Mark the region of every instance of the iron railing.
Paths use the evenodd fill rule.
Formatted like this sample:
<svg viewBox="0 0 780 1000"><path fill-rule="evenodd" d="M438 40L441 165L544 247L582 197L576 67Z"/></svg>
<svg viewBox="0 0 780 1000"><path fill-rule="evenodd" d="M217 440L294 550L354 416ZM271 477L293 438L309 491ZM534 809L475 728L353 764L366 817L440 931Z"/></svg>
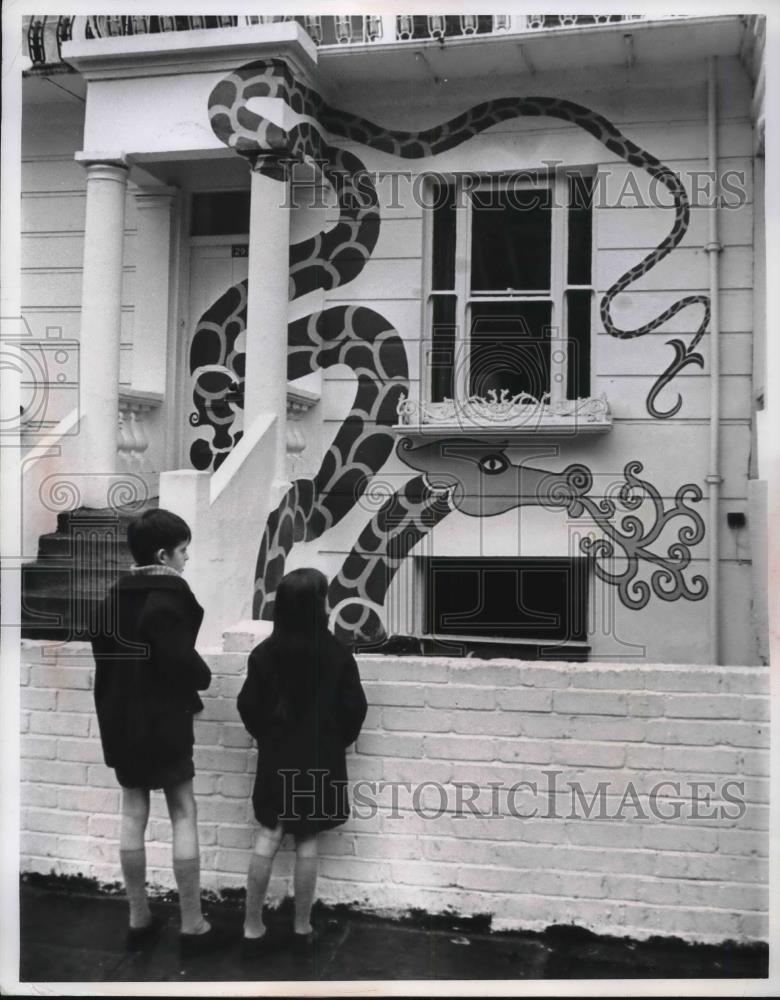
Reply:
<svg viewBox="0 0 780 1000"><path fill-rule="evenodd" d="M35 68L62 63L61 44L72 38L91 39L223 28L234 28L281 21L298 21L318 47L421 41L435 41L510 33L515 34L530 33L551 29L567 29L647 19L649 15L615 14L593 15L536 14L520 15L496 14L426 14L375 15L233 16L228 15L196 16L161 15L125 16L116 15L72 16L36 15L25 19L28 57Z"/></svg>

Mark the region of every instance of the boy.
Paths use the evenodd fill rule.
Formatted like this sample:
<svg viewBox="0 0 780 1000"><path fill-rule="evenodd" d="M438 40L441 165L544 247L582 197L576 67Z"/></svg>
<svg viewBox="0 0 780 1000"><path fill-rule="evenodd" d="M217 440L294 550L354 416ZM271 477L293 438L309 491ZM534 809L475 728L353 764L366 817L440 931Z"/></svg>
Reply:
<svg viewBox="0 0 780 1000"><path fill-rule="evenodd" d="M146 864L144 840L149 814L149 790L163 788L172 825L173 870L179 893L181 917L180 948L182 955L199 954L221 946L225 938L202 917L200 894L200 868L196 805L193 792L193 715L204 708L197 691L209 688L211 672L194 647L204 613L181 574L187 561L191 533L185 521L165 509L148 510L129 525L127 538L136 565L110 589L102 606L99 634L92 642L96 665L94 696L105 762L115 773L122 790L120 859L129 905L128 950L141 950L155 939L160 923L150 912L145 888Z"/></svg>

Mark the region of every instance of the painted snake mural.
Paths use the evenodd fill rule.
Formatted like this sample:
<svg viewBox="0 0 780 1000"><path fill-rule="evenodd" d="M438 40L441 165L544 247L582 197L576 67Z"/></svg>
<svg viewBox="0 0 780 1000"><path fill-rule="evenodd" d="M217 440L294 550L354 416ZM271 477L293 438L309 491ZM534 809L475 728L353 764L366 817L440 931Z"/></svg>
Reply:
<svg viewBox="0 0 780 1000"><path fill-rule="evenodd" d="M327 105L316 92L295 80L282 60L260 60L231 73L214 88L208 101L211 125L219 140L275 177L280 160L307 162L322 172L337 194L340 212L336 226L290 248L290 300L316 289L332 290L355 278L369 260L378 238L380 221L376 191L358 156L327 143L326 134L409 159L429 157L456 146L501 121L520 116L552 116L582 127L629 164L640 167L666 186L674 198L675 219L672 231L649 255L618 279L602 298L600 309L606 331L617 338L636 338L654 330L690 304L704 305L704 319L689 346L674 339L675 358L650 391L647 404L653 417L673 416L683 401L662 414L654 405L659 391L688 364L704 364L695 348L709 323L709 300L701 295L683 297L650 322L632 331L616 327L609 312L613 298L677 247L688 227L690 205L678 175L625 137L604 117L571 101L546 97L506 98L483 103L437 127L417 132L392 131ZM703 519L685 502L702 498L697 485L682 486L669 510L652 484L638 478L641 463L627 464L618 499L626 513L618 526L616 501L589 497L593 476L584 465L571 465L559 474L509 462L503 450L477 442L437 442L416 447L403 439L396 452L409 467L421 472L378 508L330 585L328 599L337 632L349 640L373 638L383 635L381 608L391 579L411 547L453 510L484 517L528 503L565 511L572 517L589 516L607 537L580 546L594 557L598 576L615 587L628 607L643 608L652 592L662 600L701 599L707 592L706 580L696 575L689 586L684 577L692 546L704 537ZM361 499L393 450L397 405L408 392L407 358L400 335L381 315L365 307L339 306L324 309L289 324L289 379L338 363L348 364L358 378L355 399L314 479L296 479L266 524L257 561L254 616L271 618L276 587L293 544L317 538L341 520ZM227 290L201 318L191 344L190 365L194 378L193 426L209 426L213 434L194 443L190 456L195 468L217 468L239 438L230 393L243 383L243 355L236 344L246 325L246 280ZM252 111L247 104L254 97L280 97L301 119L288 132ZM651 548L671 519L687 519L664 555ZM618 546L627 560L625 572L615 575L603 566ZM653 505L656 521L648 528L632 513L647 498ZM640 558L655 565L650 584L637 578Z"/></svg>

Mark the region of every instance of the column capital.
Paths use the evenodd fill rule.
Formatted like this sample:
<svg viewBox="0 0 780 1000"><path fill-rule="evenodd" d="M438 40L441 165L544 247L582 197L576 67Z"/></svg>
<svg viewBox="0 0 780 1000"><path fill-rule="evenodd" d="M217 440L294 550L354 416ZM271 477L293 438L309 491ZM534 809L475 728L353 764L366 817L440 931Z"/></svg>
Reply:
<svg viewBox="0 0 780 1000"><path fill-rule="evenodd" d="M120 152L96 151L76 151L74 158L78 163L86 168L94 166L113 166L128 169L130 165L128 157L124 153Z"/></svg>
<svg viewBox="0 0 780 1000"><path fill-rule="evenodd" d="M179 192L179 188L166 186L160 186L158 187L142 187L137 189L134 193L136 205L139 210L169 207L172 205Z"/></svg>

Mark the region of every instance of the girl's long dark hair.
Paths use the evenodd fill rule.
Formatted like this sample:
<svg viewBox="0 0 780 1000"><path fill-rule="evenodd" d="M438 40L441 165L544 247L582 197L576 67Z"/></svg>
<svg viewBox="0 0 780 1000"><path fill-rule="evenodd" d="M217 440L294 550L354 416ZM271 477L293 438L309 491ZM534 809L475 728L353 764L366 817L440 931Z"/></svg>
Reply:
<svg viewBox="0 0 780 1000"><path fill-rule="evenodd" d="M273 657L272 684L276 715L286 722L291 722L303 716L317 698L320 659L323 653L323 643L328 631L328 618L326 608L328 581L324 574L313 568L300 568L289 573L280 581L275 596L271 652Z"/></svg>

